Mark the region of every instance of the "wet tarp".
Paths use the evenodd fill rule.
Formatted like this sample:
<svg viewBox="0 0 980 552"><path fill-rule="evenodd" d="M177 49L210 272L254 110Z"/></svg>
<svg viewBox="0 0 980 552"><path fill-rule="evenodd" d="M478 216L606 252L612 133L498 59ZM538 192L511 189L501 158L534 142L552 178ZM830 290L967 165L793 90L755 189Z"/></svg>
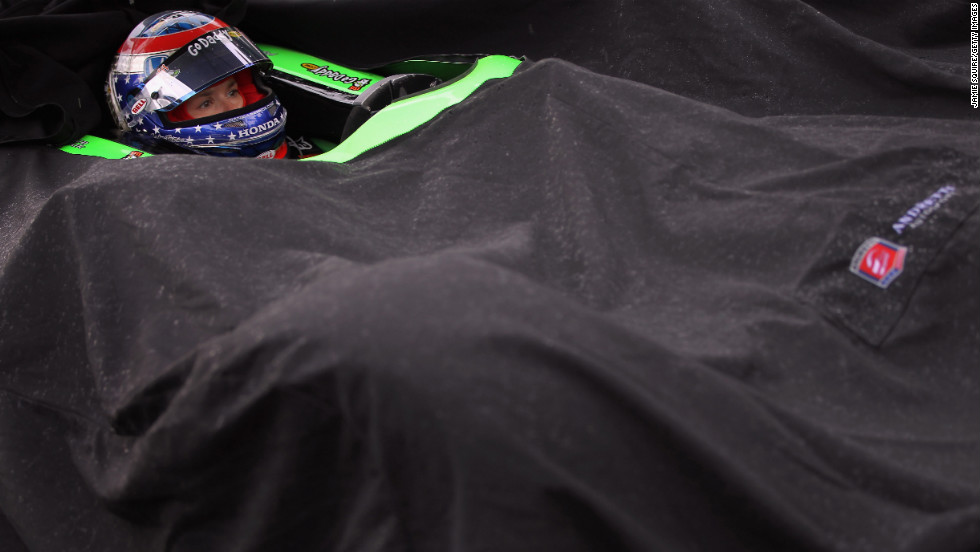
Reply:
<svg viewBox="0 0 980 552"><path fill-rule="evenodd" d="M969 4L957 2L708 1L403 1L90 2L0 2L0 369L0 550L124 550L815 550L966 551L980 548L980 128L969 98ZM434 53L501 53L528 57L513 77L492 82L421 128L345 164L172 155L121 161L69 155L52 147L105 125L100 82L117 44L144 15L175 6L216 12L254 37L360 67Z"/></svg>

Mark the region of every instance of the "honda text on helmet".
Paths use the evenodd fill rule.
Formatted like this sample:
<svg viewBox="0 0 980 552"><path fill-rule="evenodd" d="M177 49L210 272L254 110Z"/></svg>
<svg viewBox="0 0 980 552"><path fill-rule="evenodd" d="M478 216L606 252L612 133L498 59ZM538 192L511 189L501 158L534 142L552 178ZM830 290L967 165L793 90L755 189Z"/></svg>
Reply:
<svg viewBox="0 0 980 552"><path fill-rule="evenodd" d="M192 11L167 11L149 17L135 27L117 53L107 83L108 101L117 126L140 141L160 143L166 142L192 152L223 156L282 157L286 154L285 131L286 111L272 90L262 84L261 75L273 66L268 57L240 31L212 16Z"/></svg>

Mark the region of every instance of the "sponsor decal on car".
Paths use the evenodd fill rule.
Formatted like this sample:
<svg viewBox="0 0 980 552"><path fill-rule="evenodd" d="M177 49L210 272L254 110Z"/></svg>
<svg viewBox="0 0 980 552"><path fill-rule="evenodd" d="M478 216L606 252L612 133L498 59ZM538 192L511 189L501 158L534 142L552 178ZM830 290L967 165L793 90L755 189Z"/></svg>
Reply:
<svg viewBox="0 0 980 552"><path fill-rule="evenodd" d="M312 63L304 63L300 65L308 71L318 76L329 78L335 81L350 85L349 89L357 92L372 81L366 78L359 78L351 76L336 70L331 69L327 64L322 66Z"/></svg>
<svg viewBox="0 0 980 552"><path fill-rule="evenodd" d="M858 249L852 258L850 266L850 271L865 280L872 283L881 288L887 288L903 271L908 248L874 236L865 241Z"/></svg>

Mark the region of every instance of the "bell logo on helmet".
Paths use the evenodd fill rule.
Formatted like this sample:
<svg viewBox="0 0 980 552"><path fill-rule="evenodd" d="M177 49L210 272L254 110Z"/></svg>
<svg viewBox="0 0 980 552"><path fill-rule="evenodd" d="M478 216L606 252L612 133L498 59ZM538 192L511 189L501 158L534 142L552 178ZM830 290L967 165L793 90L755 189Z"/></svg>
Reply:
<svg viewBox="0 0 980 552"><path fill-rule="evenodd" d="M139 113L144 109L147 104L147 100L144 98L142 98L136 102L131 109L131 114L135 115Z"/></svg>
<svg viewBox="0 0 980 552"><path fill-rule="evenodd" d="M860 246L851 260L850 271L856 275L882 288L887 288L903 271L908 248L879 238L875 237L867 240Z"/></svg>

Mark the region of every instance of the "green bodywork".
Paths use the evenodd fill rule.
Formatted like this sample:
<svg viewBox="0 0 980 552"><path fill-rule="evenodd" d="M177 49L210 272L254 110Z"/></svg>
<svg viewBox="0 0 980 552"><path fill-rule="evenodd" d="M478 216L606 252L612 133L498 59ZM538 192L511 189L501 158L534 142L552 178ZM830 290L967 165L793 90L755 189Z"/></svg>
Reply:
<svg viewBox="0 0 980 552"><path fill-rule="evenodd" d="M129 159L152 156L152 154L138 150L126 145L106 139L91 135L85 135L79 140L73 143L60 148L62 151L73 154L100 157L108 159Z"/></svg>
<svg viewBox="0 0 980 552"><path fill-rule="evenodd" d="M284 73L335 89L350 94L359 95L371 85L383 79L381 75L350 69L297 51L266 44L257 45L273 62L275 69Z"/></svg>
<svg viewBox="0 0 980 552"><path fill-rule="evenodd" d="M522 61L502 54L479 58L475 64L468 64L423 60L410 60L391 65L385 69L398 71L411 68L412 72L423 72L427 69L433 69L429 74L455 77L424 92L397 99L376 113L338 145L319 143L332 148L322 154L307 158L302 161L347 162L372 149L393 139L408 133L434 118L446 109L463 101L488 80L510 77ZM321 59L288 49L263 44L259 47L268 54L278 71L348 94L358 95L384 77L378 74L350 69ZM123 144L87 134L78 141L59 149L68 153L93 156L109 159L126 159L152 155Z"/></svg>
<svg viewBox="0 0 980 552"><path fill-rule="evenodd" d="M506 56L495 55L479 59L470 71L454 80L428 91L396 100L369 119L338 146L322 154L304 159L304 161L327 161L341 163L348 161L371 149L409 132L430 120L443 111L468 97L487 81L511 76L519 64L519 60Z"/></svg>

